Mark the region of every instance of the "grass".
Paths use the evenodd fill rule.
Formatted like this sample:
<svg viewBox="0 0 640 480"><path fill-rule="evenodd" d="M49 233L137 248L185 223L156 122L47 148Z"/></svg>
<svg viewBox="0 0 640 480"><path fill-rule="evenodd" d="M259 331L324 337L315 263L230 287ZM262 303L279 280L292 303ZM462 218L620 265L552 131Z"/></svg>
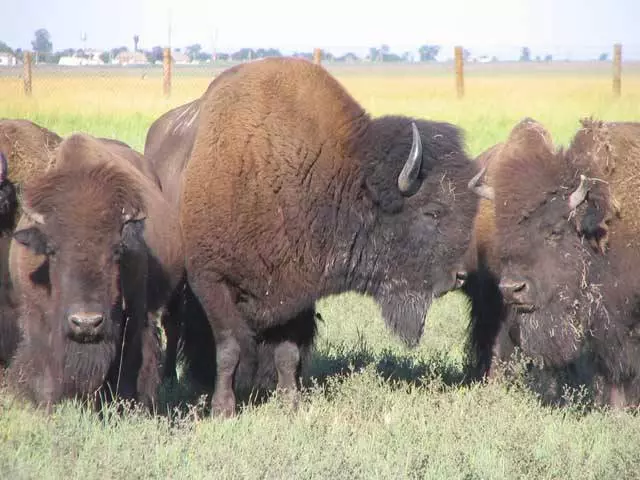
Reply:
<svg viewBox="0 0 640 480"><path fill-rule="evenodd" d="M261 404L247 405L235 419L224 421L207 417L202 404L171 410L165 415L131 411L120 417L112 408L100 417L73 401L62 404L49 416L14 401L9 395L0 395L0 477L13 479L84 478L311 478L586 479L639 478L640 455L640 419L636 413L593 408L580 392L567 392L565 408L544 406L536 393L527 388L523 377L464 386L462 345L468 306L461 294L450 294L435 303L428 314L425 336L418 348L409 350L387 332L375 303L358 295L346 294L321 300L317 307L324 317L302 404L296 413L276 398ZM465 128L469 153L474 155L505 137L512 125L525 116L532 116L547 125L558 143L566 143L577 129L580 116L591 115L608 120L640 120L640 67L625 65L622 98L612 99L610 70L599 64L538 65L469 66L464 100L456 99L452 74L444 66L329 67L348 89L373 115L400 113L454 122ZM16 74L0 74L0 117L27 117L62 134L80 131L119 138L142 150L147 127L164 111L202 94L215 70L178 71L170 100L162 97L159 70L110 70L71 75L59 71L35 70L34 97L25 100ZM181 396L167 387L163 396L167 399Z"/></svg>

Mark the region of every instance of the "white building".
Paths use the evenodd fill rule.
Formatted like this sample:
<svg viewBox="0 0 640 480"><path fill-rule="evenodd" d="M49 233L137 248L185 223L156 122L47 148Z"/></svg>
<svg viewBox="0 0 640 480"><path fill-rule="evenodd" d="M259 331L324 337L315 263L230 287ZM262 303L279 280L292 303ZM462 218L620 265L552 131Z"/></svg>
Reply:
<svg viewBox="0 0 640 480"><path fill-rule="evenodd" d="M12 54L7 52L0 52L0 66L13 66L17 65L17 61L16 57Z"/></svg>

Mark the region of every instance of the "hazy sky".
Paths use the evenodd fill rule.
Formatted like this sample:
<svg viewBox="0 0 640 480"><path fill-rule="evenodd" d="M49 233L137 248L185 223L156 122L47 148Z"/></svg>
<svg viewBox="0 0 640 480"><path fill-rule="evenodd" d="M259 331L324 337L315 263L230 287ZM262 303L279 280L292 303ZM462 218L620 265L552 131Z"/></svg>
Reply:
<svg viewBox="0 0 640 480"><path fill-rule="evenodd" d="M624 57L640 59L640 0L395 0L380 2L373 0L321 0L312 2L280 0L0 0L2 23L0 38L14 48L29 48L35 30L42 27L50 31L55 50L82 47L81 32L87 33L87 47L110 48L121 45L133 46L132 35L139 34L141 48L167 44L169 17L172 25L171 44L176 47L199 42L206 50L231 51L245 46L279 48L286 52L320 46L336 53L388 44L395 53L413 49L424 43L440 44L448 51L454 44L462 44L476 54L515 55L523 44L530 46L534 55L550 52L557 56L576 58L596 56L602 50L610 51L614 42L624 43Z"/></svg>

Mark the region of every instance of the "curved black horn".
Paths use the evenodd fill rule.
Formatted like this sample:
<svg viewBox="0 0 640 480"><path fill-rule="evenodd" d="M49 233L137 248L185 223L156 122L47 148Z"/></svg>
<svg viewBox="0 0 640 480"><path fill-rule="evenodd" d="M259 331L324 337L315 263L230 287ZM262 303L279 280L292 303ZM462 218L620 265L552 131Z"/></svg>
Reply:
<svg viewBox="0 0 640 480"><path fill-rule="evenodd" d="M6 156L1 152L0 153L0 183L6 179L8 170L8 164Z"/></svg>
<svg viewBox="0 0 640 480"><path fill-rule="evenodd" d="M403 194L409 196L414 194L420 184L418 178L421 169L422 161L422 144L420 134L414 122L411 122L413 137L411 150L404 166L398 177L398 188Z"/></svg>
<svg viewBox="0 0 640 480"><path fill-rule="evenodd" d="M483 167L478 174L477 174L470 180L468 184L468 188L479 196L486 199L494 201L495 196L495 192L493 187L484 184L478 185L478 183L486 171L487 167Z"/></svg>

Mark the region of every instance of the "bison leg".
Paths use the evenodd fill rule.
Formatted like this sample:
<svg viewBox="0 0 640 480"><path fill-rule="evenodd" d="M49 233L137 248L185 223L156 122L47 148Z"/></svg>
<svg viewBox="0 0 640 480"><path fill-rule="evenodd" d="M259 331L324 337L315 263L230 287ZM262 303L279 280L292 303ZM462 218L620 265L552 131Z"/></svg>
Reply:
<svg viewBox="0 0 640 480"><path fill-rule="evenodd" d="M160 360L161 354L160 343L152 314L148 314L148 319L146 324L142 333L142 353L141 366L138 373L136 386L138 391L137 398L148 408L152 408L156 401L158 388L161 382L160 375Z"/></svg>
<svg viewBox="0 0 640 480"><path fill-rule="evenodd" d="M163 309L161 316L161 323L166 335L166 347L163 368L163 375L164 379L172 381L177 380L177 363L178 345L180 333L180 323L185 320L183 318L184 285L180 284L174 293L166 309Z"/></svg>
<svg viewBox="0 0 640 480"><path fill-rule="evenodd" d="M291 397L292 405L296 408L299 398L299 394L297 382L297 373L299 369L301 355L300 350L297 344L291 341L284 341L276 346L274 353L275 365L277 370L278 376L277 390L282 392Z"/></svg>
<svg viewBox="0 0 640 480"><path fill-rule="evenodd" d="M236 307L233 297L227 285L218 279L212 280L204 274L188 280L193 291L198 298L205 312L215 339L216 377L214 393L212 399L212 411L213 415L231 416L235 415L235 405L234 378L240 359L242 351L251 352L249 344L251 335L245 320Z"/></svg>

